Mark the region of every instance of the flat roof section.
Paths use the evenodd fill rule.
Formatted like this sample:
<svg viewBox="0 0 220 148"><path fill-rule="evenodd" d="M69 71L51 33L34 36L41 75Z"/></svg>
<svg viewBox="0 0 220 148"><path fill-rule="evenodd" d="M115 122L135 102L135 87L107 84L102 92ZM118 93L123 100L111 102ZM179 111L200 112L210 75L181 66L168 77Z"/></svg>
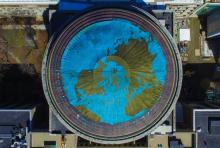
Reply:
<svg viewBox="0 0 220 148"><path fill-rule="evenodd" d="M32 117L31 116L31 110L0 110L0 118L1 116L0 123L0 138L4 142L0 143L0 147L11 147L12 141L12 136L13 138L12 132L15 131L15 128L20 126L21 125L23 127L27 127L30 122ZM30 142L28 141L27 141L28 143Z"/></svg>
<svg viewBox="0 0 220 148"><path fill-rule="evenodd" d="M27 121L27 120L31 120L31 110L0 110L0 115L1 119L0 121L0 125L16 125L20 123L21 124L22 124L26 125Z"/></svg>
<svg viewBox="0 0 220 148"><path fill-rule="evenodd" d="M220 135L220 117L213 117L215 118L211 117L207 120L209 121L209 126L208 124L209 128L208 126L209 129L209 133L215 135Z"/></svg>
<svg viewBox="0 0 220 148"><path fill-rule="evenodd" d="M195 109L193 113L193 130L196 132L197 136L196 141L196 145L198 148L203 147L210 148L219 147L219 143L220 135L217 133L215 133L219 131L211 132L210 131L210 127L212 126L215 124L212 125L212 121L213 121L220 118L220 109L208 109L210 110L202 109ZM220 130L220 128L215 128L215 130Z"/></svg>
<svg viewBox="0 0 220 148"><path fill-rule="evenodd" d="M77 136L73 134L66 134L64 138L64 140L62 140L62 135L60 134L52 134L48 132L32 132L32 138L31 136L32 140L31 139L32 143L31 145L32 147L33 148L45 147L47 145L55 145L57 147L61 148L63 146L67 148L76 148L77 144Z"/></svg>

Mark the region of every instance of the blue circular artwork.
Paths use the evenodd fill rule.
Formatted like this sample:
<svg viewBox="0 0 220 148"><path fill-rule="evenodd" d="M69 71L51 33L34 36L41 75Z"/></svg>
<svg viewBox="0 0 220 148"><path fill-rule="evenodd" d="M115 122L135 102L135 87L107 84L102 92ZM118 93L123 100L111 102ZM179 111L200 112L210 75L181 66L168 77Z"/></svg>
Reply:
<svg viewBox="0 0 220 148"><path fill-rule="evenodd" d="M79 31L69 42L65 49L61 59L61 74L64 90L70 104L83 116L95 122L101 122L112 125L129 121L142 116L155 104L158 102L164 85L166 80L167 70L167 62L160 44L154 36L147 31L127 20L114 18L116 19L97 22L86 27Z"/></svg>

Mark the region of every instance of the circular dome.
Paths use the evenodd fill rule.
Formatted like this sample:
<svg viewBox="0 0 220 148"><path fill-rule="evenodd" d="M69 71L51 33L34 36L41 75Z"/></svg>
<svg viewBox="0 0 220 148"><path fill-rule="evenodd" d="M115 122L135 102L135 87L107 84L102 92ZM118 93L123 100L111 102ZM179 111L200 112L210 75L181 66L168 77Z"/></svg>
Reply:
<svg viewBox="0 0 220 148"><path fill-rule="evenodd" d="M58 118L67 128L80 136L92 141L101 143L116 144L128 142L138 139L148 134L163 122L167 118L174 107L179 94L182 78L182 68L178 52L175 44L172 38L169 34L159 23L156 19L146 12L139 10L134 11L114 8L105 8L86 13L70 23L60 32L51 39L46 52L43 64L42 75L44 91L48 102L53 111Z"/></svg>

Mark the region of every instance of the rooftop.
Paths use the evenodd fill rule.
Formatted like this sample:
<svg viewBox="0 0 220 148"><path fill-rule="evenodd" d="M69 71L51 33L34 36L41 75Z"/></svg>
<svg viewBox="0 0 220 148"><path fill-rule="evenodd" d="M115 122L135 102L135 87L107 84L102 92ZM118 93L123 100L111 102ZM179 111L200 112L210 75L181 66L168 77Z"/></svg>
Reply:
<svg viewBox="0 0 220 148"><path fill-rule="evenodd" d="M61 134L51 134L47 132L32 132L32 148L39 147L45 147L47 145L55 145L57 147L62 148L66 147L69 148L75 148L77 144L77 136L76 136L73 134L66 134L63 141L62 136ZM63 146L64 145L66 146Z"/></svg>
<svg viewBox="0 0 220 148"><path fill-rule="evenodd" d="M154 42L171 42L159 34L163 31L161 26L154 24L147 20L143 20L147 24L138 32L130 30L134 28L128 27L128 31L126 26L130 26L130 21L135 22L134 24L139 24L141 18L136 15L133 19L133 12L125 10L107 9L92 11L90 17L96 14L93 24L92 22L93 27L87 22L84 28L87 32L86 36L80 33L70 37L70 34L75 34L75 30L71 27L78 28L71 22L68 28L63 30L63 35L67 35L67 39L62 36L57 36L57 40L51 44L52 49L48 52L55 51L53 54L49 54L45 59L45 64L43 70L43 78L45 93L50 104L58 119L64 120L65 125L74 132L79 134L92 141L110 143L119 143L133 141L135 137L131 136L138 128L147 127L146 132L141 135L135 134L141 137L151 130L149 125L153 123L159 125L158 118L167 118L168 114L167 110L171 111L173 106L171 102L178 97L171 93L180 87L173 86L169 91L166 91L170 85L181 85L180 79L172 79L179 77L179 71L181 67L175 64L175 68L169 69L174 66L173 62L178 62L179 58L169 54L175 50L171 47L168 48L166 44L159 49L161 50L156 50L158 46L154 43L154 52L159 52L164 49L167 62L169 66L163 66L163 62L158 62L165 57L161 56L155 57L154 61L160 63L160 68L164 67L171 72L165 77L155 78L160 81L164 79L166 83L160 83L169 86L164 88L161 97L161 102L154 101L152 106L150 102L146 102L149 111L145 112L145 106L141 105L144 109L139 109L139 103L133 98L134 104L127 103L131 106L129 107L126 106L126 102L119 102L127 97L132 97L136 95L123 96L127 93L133 94L133 88L136 87L135 91L139 89L139 81L137 85L129 84L130 89L127 92L127 81L122 78L116 78L123 76L124 70L135 71L140 66L133 66L136 68L127 69L128 65L132 67L132 64L148 63L137 57L145 54L146 50L143 50L143 54L137 54L132 51L128 53L125 57L121 57L121 52L126 47L131 45L135 45L131 50L135 49L140 45L135 43L138 38L144 34L144 40L150 41L145 34L139 32L148 28L152 36L156 36ZM104 81L103 79L111 78L117 72L121 73L112 81ZM117 45L127 39L126 45L118 50ZM100 18L111 17L111 21L99 22ZM61 45L60 40L68 46L53 47L52 45ZM114 60L125 68L119 69L121 66L111 67L115 65ZM78 18L82 26L84 25L83 16ZM97 49L96 54L90 55L91 49ZM107 33L105 28L103 29L103 25L113 31ZM49 94L56 89L56 95L52 96ZM145 81L140 81L141 86L145 90L144 85ZM86 55L86 60L71 60L85 57ZM161 89L154 89L154 96ZM96 41L99 36L98 43L91 41L91 37ZM158 110L162 105L165 112ZM105 32L105 37L104 39L100 30ZM90 76L94 77L93 81L88 81ZM127 133L133 138L126 139ZM162 71L156 69L155 72L159 72L163 76ZM171 57L177 59L171 62ZM98 90L92 88L96 88L96 82L98 85ZM70 84L75 84L74 90ZM149 54L153 48L149 47ZM114 64L108 66L109 61ZM100 62L105 64L100 67ZM92 68L87 71L87 66ZM55 75L59 75L59 79L57 79ZM61 79L63 79L63 83L59 83ZM121 26L125 27L119 29L117 28ZM128 58L129 56L132 52L132 57ZM53 68L50 70L46 69L49 67ZM119 14L126 13L126 16ZM113 19L118 15L117 20ZM131 38L131 34L133 40L127 40ZM110 57L107 61L105 57ZM143 68L139 72L146 70ZM50 79L48 75L53 75ZM142 94L142 90L137 94ZM80 126L80 131L76 126ZM89 134L94 134L91 138ZM61 55L62 50L65 54ZM151 93L144 96L148 97ZM67 41L71 39L72 43ZM81 131L85 132L83 136ZM87 130L90 133L86 135ZM170 91L173 87L175 90ZM120 18L124 18L123 22ZM110 37L114 34L114 38ZM74 46L79 44L82 46ZM137 58L139 62L135 62ZM62 112L58 111L62 108ZM125 108L126 112L122 112ZM89 98L86 97L89 93ZM101 102L98 101L101 97ZM122 138L119 140L119 135ZM115 32L116 29L120 31ZM96 35L94 38L94 31ZM71 50L73 46L75 49ZM112 49L116 50L114 53ZM106 42L108 39L108 45ZM137 48L139 50L143 48ZM57 84L51 84L55 82ZM150 97L152 100L154 97ZM147 98L145 101L149 101ZM112 15L107 15L109 13ZM100 23L95 23L97 21ZM154 80L149 80L153 82Z"/></svg>
<svg viewBox="0 0 220 148"><path fill-rule="evenodd" d="M12 140L15 135L19 132L19 133L21 132L21 128L24 128L29 127L29 122L31 119L31 111L29 110L0 110L0 118L1 116L0 125L0 139L4 140L2 141L4 142L0 143L0 147L10 147L13 141ZM29 142L28 137L25 133L22 133L26 136L25 140L28 142Z"/></svg>
<svg viewBox="0 0 220 148"><path fill-rule="evenodd" d="M179 146L189 147L193 147L192 141L193 137L193 134L190 132L176 132L174 136L169 136L168 134L162 135L150 135L148 138L148 147L151 148L157 148L157 147L162 145L163 148L167 148L173 144L173 145L177 144Z"/></svg>
<svg viewBox="0 0 220 148"><path fill-rule="evenodd" d="M32 110L0 110L0 115L1 119L0 122L0 126L7 125L16 125L21 124L25 126L28 120L31 120L31 113L30 111ZM0 131L1 133L1 129Z"/></svg>
<svg viewBox="0 0 220 148"><path fill-rule="evenodd" d="M194 109L193 120L193 128L197 135L196 142L196 143L199 148L202 147L210 148L219 147L219 143L218 142L220 138L220 135L215 132L209 132L209 128L213 125L208 124L211 122L210 118L220 118L220 110L218 109L214 110L216 109L204 110L206 109L196 109L195 111ZM220 128L215 128L215 130L219 131L220 129Z"/></svg>

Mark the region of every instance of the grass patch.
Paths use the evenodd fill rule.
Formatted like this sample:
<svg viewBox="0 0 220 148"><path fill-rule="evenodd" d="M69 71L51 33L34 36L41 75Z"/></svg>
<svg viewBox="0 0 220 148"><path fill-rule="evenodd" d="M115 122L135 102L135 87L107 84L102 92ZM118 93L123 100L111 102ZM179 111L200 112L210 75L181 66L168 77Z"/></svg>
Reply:
<svg viewBox="0 0 220 148"><path fill-rule="evenodd" d="M4 30L0 31L3 33L1 33L4 38L8 43L9 47L21 48L22 47L25 45L25 30L21 29L12 29L14 30L8 29L10 30Z"/></svg>

